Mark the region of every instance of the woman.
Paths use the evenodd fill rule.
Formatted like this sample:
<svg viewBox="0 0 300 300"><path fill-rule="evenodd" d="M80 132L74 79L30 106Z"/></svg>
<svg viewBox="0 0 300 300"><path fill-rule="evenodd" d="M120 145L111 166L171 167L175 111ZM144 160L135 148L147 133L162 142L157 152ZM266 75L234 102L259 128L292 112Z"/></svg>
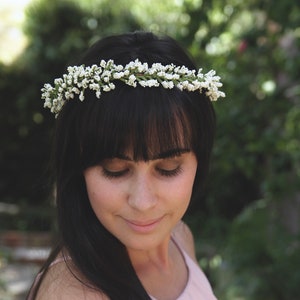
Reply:
<svg viewBox="0 0 300 300"><path fill-rule="evenodd" d="M42 98L57 118L56 149L56 178L58 221L61 240L38 276L27 299L119 299L201 299L205 300L216 299L207 280L197 264L192 233L181 220L189 205L191 196L195 196L206 178L215 127L215 117L211 102L224 94L217 89L222 85L212 71L205 75L196 73L194 64L173 39L167 37L161 38L149 33L138 32L104 38L88 50L77 67L68 68L68 73L55 81L54 87L45 84Z"/></svg>

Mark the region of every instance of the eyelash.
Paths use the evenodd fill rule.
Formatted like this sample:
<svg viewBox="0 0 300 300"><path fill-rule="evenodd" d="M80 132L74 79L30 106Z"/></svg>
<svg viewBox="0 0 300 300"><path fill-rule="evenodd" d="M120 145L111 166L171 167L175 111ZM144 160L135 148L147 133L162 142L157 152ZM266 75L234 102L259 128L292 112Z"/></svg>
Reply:
<svg viewBox="0 0 300 300"><path fill-rule="evenodd" d="M102 173L104 176L105 177L110 179L113 178L119 178L125 175L129 170L127 169L119 171L113 172L108 170L104 168L102 168Z"/></svg>
<svg viewBox="0 0 300 300"><path fill-rule="evenodd" d="M182 171L182 169L179 165L178 167L172 170L168 170L160 169L158 168L157 170L162 176L167 177L174 177L181 173Z"/></svg>
<svg viewBox="0 0 300 300"><path fill-rule="evenodd" d="M104 168L102 168L102 174L107 178L111 179L120 178L125 175L129 172L129 169L122 170L120 171L112 172ZM172 170L166 170L158 168L156 169L160 174L161 175L165 177L174 177L178 175L182 172L182 169L179 165L178 167Z"/></svg>

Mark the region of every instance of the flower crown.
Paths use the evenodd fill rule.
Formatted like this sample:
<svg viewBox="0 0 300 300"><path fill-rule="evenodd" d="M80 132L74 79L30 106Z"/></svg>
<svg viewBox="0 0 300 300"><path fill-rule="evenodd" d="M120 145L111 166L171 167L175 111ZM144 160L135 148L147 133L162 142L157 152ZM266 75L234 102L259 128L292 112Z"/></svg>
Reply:
<svg viewBox="0 0 300 300"><path fill-rule="evenodd" d="M138 84L143 87L156 87L161 86L167 89L171 89L175 87L181 90L194 91L199 90L199 92L205 91L205 94L209 97L211 101L215 101L220 97L225 97L225 93L217 89L223 85L220 81L220 77L215 75L216 73L213 69L204 75L201 68L198 72L191 70L184 66L176 66L172 64L166 65L155 63L149 68L147 63L142 63L138 59L130 62L125 66L114 64L113 60L106 61L102 60L98 66L94 65L86 67L84 65L78 66L68 67L68 73L61 78L54 79L54 87L46 83L42 89L42 97L45 101L44 106L50 109L52 113L58 115L66 101L74 98L75 94L79 95L79 100L84 101L84 93L87 88L96 92L96 97L100 98L102 92L107 92L115 88L114 80L120 80L130 86L134 87Z"/></svg>

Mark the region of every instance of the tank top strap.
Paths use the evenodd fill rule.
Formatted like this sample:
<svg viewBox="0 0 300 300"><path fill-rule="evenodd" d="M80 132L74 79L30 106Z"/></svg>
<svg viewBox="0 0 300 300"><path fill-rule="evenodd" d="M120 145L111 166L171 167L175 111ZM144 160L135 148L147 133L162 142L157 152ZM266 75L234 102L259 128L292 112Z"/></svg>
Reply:
<svg viewBox="0 0 300 300"><path fill-rule="evenodd" d="M57 264L70 260L72 260L70 256L60 256L58 257L57 257L50 263L49 268L50 268Z"/></svg>
<svg viewBox="0 0 300 300"><path fill-rule="evenodd" d="M40 280L42 275L43 275L44 271L45 270L43 270L39 272L34 280L34 281L28 296L27 299L28 300L33 300L33 291L37 285ZM50 264L48 268L48 269L52 267L57 264L64 262L67 260L71 260L71 257L69 256L63 256L59 255L61 256L55 258Z"/></svg>
<svg viewBox="0 0 300 300"><path fill-rule="evenodd" d="M184 259L186 266L188 270L188 281L185 288L180 295L176 300L217 300L213 292L210 284L207 278L204 273L200 267L189 255L176 240L172 235L171 239L174 243L182 255Z"/></svg>

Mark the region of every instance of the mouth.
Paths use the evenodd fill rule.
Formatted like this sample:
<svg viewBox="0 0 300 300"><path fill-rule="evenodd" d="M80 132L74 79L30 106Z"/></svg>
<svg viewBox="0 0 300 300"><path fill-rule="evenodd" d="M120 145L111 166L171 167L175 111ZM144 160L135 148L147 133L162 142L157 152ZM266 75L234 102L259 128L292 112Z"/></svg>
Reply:
<svg viewBox="0 0 300 300"><path fill-rule="evenodd" d="M161 218L152 219L144 221L124 219L127 225L134 231L141 233L147 233L152 231L159 225L163 218L164 217L159 217Z"/></svg>

